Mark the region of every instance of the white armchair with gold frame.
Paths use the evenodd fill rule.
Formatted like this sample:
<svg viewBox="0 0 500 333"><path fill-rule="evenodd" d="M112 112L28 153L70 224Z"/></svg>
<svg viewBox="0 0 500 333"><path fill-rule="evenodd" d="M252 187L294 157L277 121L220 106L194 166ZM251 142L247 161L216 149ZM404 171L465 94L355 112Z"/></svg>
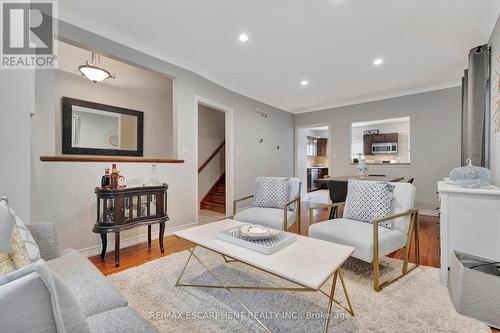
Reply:
<svg viewBox="0 0 500 333"><path fill-rule="evenodd" d="M344 218L338 218L313 224L313 211L316 209L336 207L342 207L346 203L339 203L310 207L310 217L309 236L315 238L351 246L355 248L352 256L366 262L373 263L373 284L374 290L379 291L385 287L408 273L419 265L419 245L418 210L414 209L415 186L408 183L391 183L394 187L390 215L373 221L373 224ZM405 248L402 273L389 281L379 283L379 262L380 258L402 248ZM413 236L415 236L415 263L410 269L408 268L409 254ZM390 228L381 226L381 224L388 221L392 222Z"/></svg>
<svg viewBox="0 0 500 333"><path fill-rule="evenodd" d="M238 203L255 198L255 194L233 201L233 219L241 222L262 225L271 228L285 231L296 223L297 223L297 233L300 233L300 197L301 181L297 178L289 178L288 183L288 197L283 207L284 208L268 207L261 207L252 205L244 208L238 211ZM272 177L258 177L261 178L274 178Z"/></svg>

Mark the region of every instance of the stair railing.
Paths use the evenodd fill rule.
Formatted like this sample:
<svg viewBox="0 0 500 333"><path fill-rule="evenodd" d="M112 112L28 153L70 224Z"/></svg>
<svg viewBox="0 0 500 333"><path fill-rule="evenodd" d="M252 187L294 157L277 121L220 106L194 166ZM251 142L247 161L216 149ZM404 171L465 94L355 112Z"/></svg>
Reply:
<svg viewBox="0 0 500 333"><path fill-rule="evenodd" d="M198 173L200 173L210 162L224 146L225 145L225 141L223 141L215 150L207 159L198 169Z"/></svg>

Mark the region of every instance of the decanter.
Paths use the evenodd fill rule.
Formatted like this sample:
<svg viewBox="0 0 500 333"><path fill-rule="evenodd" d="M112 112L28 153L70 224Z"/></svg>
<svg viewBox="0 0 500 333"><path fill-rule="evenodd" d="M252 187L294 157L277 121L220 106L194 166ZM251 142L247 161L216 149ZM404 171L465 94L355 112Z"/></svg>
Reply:
<svg viewBox="0 0 500 333"><path fill-rule="evenodd" d="M152 174L150 179L146 182L146 186L158 186L162 185L162 183L157 177L156 165L154 162L152 165Z"/></svg>

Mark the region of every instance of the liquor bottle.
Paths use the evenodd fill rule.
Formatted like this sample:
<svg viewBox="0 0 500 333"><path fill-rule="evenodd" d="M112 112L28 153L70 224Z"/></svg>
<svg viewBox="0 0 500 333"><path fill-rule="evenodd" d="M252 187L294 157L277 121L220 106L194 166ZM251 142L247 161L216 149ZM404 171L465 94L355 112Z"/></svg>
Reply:
<svg viewBox="0 0 500 333"><path fill-rule="evenodd" d="M109 188L110 186L110 173L109 168L107 168L105 169L105 173L102 177L101 182L101 187L104 188Z"/></svg>
<svg viewBox="0 0 500 333"><path fill-rule="evenodd" d="M112 189L116 189L118 186L118 172L116 168L116 164L112 164L112 167L110 179L110 186Z"/></svg>
<svg viewBox="0 0 500 333"><path fill-rule="evenodd" d="M117 170L117 187L120 188L124 188L126 187L125 178L123 175L121 175L119 170Z"/></svg>

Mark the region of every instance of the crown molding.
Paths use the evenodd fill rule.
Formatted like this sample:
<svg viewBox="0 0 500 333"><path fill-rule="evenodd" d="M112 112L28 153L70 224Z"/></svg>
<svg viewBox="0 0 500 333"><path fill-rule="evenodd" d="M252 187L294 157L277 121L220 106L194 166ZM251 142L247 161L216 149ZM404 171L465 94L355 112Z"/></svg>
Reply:
<svg viewBox="0 0 500 333"><path fill-rule="evenodd" d="M349 100L343 102L327 104L296 110L298 111L292 112L295 114L299 114L320 111L335 108L365 103L400 97L433 91L456 87L460 87L462 82L454 81L412 89L404 90L392 93L377 95L365 98L361 98Z"/></svg>

